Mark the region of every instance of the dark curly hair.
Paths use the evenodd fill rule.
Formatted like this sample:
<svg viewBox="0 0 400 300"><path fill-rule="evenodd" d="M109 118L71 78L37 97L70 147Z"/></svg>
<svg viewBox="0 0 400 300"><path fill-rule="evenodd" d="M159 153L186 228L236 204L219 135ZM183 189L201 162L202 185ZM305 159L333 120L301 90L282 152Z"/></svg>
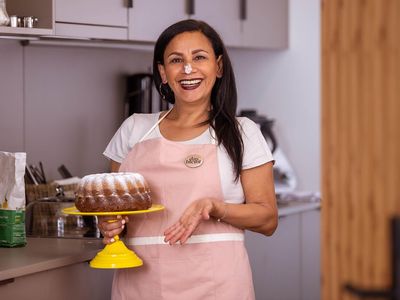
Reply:
<svg viewBox="0 0 400 300"><path fill-rule="evenodd" d="M236 119L237 99L237 94L234 73L229 57L223 42L218 33L209 25L203 21L188 19L176 23L165 29L159 37L155 45L153 63L153 72L154 82L160 95L164 97L169 103L174 104L175 100L174 94L168 84L163 84L158 68L159 63L164 65L164 52L170 41L179 34L186 32L200 32L206 36L211 43L216 57L222 56L223 72L222 78L217 78L211 93L211 109L209 113L209 118L207 122L212 126L215 131L218 143L223 145L232 161L235 174L235 180L238 180L242 169L243 155L243 142L240 131L240 125Z"/></svg>

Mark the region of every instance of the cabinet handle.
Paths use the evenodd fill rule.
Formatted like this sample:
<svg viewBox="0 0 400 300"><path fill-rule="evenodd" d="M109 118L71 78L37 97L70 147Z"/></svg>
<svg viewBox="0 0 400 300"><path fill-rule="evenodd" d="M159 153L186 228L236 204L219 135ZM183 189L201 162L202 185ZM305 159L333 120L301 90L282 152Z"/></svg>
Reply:
<svg viewBox="0 0 400 300"><path fill-rule="evenodd" d="M186 13L189 15L194 15L195 13L195 0L186 0Z"/></svg>
<svg viewBox="0 0 400 300"><path fill-rule="evenodd" d="M127 7L129 8L133 8L133 0L128 0Z"/></svg>
<svg viewBox="0 0 400 300"><path fill-rule="evenodd" d="M240 0L240 20L246 20L247 18L247 0Z"/></svg>

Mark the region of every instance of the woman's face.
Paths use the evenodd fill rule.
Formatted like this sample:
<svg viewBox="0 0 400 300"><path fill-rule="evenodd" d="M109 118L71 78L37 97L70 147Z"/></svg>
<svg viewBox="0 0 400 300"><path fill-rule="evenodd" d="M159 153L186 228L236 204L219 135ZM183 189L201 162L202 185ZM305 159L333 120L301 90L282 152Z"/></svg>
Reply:
<svg viewBox="0 0 400 300"><path fill-rule="evenodd" d="M176 102L189 103L206 102L210 102L211 92L217 77L220 78L222 75L222 57L216 57L214 51L210 42L206 36L200 32L184 32L174 37L167 46L164 53L164 65L159 64L159 70L163 83L168 83L174 93Z"/></svg>

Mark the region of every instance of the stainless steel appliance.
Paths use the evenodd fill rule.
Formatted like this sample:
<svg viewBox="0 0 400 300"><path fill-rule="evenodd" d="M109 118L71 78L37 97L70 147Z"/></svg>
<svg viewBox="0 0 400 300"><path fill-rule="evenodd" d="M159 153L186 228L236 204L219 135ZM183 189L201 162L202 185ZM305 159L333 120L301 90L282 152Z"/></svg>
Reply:
<svg viewBox="0 0 400 300"><path fill-rule="evenodd" d="M73 206L74 204L74 198L60 197L49 197L47 198L43 198L28 204L25 211L25 215L26 235L29 237L46 237L69 238L101 238L100 233L97 227L97 217L93 216L75 216L62 213L62 209Z"/></svg>
<svg viewBox="0 0 400 300"><path fill-rule="evenodd" d="M166 101L162 101L159 96L153 84L153 78L152 74L146 73L139 73L131 75L126 78L126 98L125 117L127 117L134 113L150 113L168 109L168 105Z"/></svg>

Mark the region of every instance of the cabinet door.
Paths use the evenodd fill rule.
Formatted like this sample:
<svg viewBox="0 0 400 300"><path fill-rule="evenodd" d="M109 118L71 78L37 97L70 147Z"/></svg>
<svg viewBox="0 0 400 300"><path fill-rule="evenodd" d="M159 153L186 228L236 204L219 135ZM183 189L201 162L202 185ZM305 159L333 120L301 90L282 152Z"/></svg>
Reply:
<svg viewBox="0 0 400 300"><path fill-rule="evenodd" d="M252 232L246 232L245 239L253 274L253 279L256 295L256 299L281 300L300 300L301 295L300 278L300 261L301 257L300 250L300 214L293 214L279 219L279 223L278 228L272 237L268 237Z"/></svg>
<svg viewBox="0 0 400 300"><path fill-rule="evenodd" d="M93 25L118 26L127 27L128 23L127 5L124 0L55 0L55 22L75 23Z"/></svg>
<svg viewBox="0 0 400 300"><path fill-rule="evenodd" d="M258 48L269 48L273 49L286 48L288 47L288 4L288 0L247 0L246 10L247 14L246 18L243 22L242 40L241 45L245 47Z"/></svg>
<svg viewBox="0 0 400 300"><path fill-rule="evenodd" d="M301 238L302 236L301 245L301 251L302 255L301 264L301 276L302 296L302 300L318 300L321 298L320 293L321 278L320 269L320 210L313 210L301 213Z"/></svg>
<svg viewBox="0 0 400 300"><path fill-rule="evenodd" d="M80 263L71 265L15 278L15 281L7 284L0 285L0 291L1 299L12 299L16 300L20 299L61 300L85 300L89 299L104 300L109 300L111 296L112 279L114 270L105 270L93 269L89 267L88 263Z"/></svg>
<svg viewBox="0 0 400 300"><path fill-rule="evenodd" d="M162 32L166 28L174 23L183 19L187 19L188 16L185 10L185 0L133 0L133 8L129 8L129 31L128 36L129 40L150 41L156 41L158 37Z"/></svg>
<svg viewBox="0 0 400 300"><path fill-rule="evenodd" d="M190 18L202 20L206 22L214 28L221 36L226 46L240 46L241 40L240 4L239 0L199 0L195 1L194 10L194 14L190 16Z"/></svg>

